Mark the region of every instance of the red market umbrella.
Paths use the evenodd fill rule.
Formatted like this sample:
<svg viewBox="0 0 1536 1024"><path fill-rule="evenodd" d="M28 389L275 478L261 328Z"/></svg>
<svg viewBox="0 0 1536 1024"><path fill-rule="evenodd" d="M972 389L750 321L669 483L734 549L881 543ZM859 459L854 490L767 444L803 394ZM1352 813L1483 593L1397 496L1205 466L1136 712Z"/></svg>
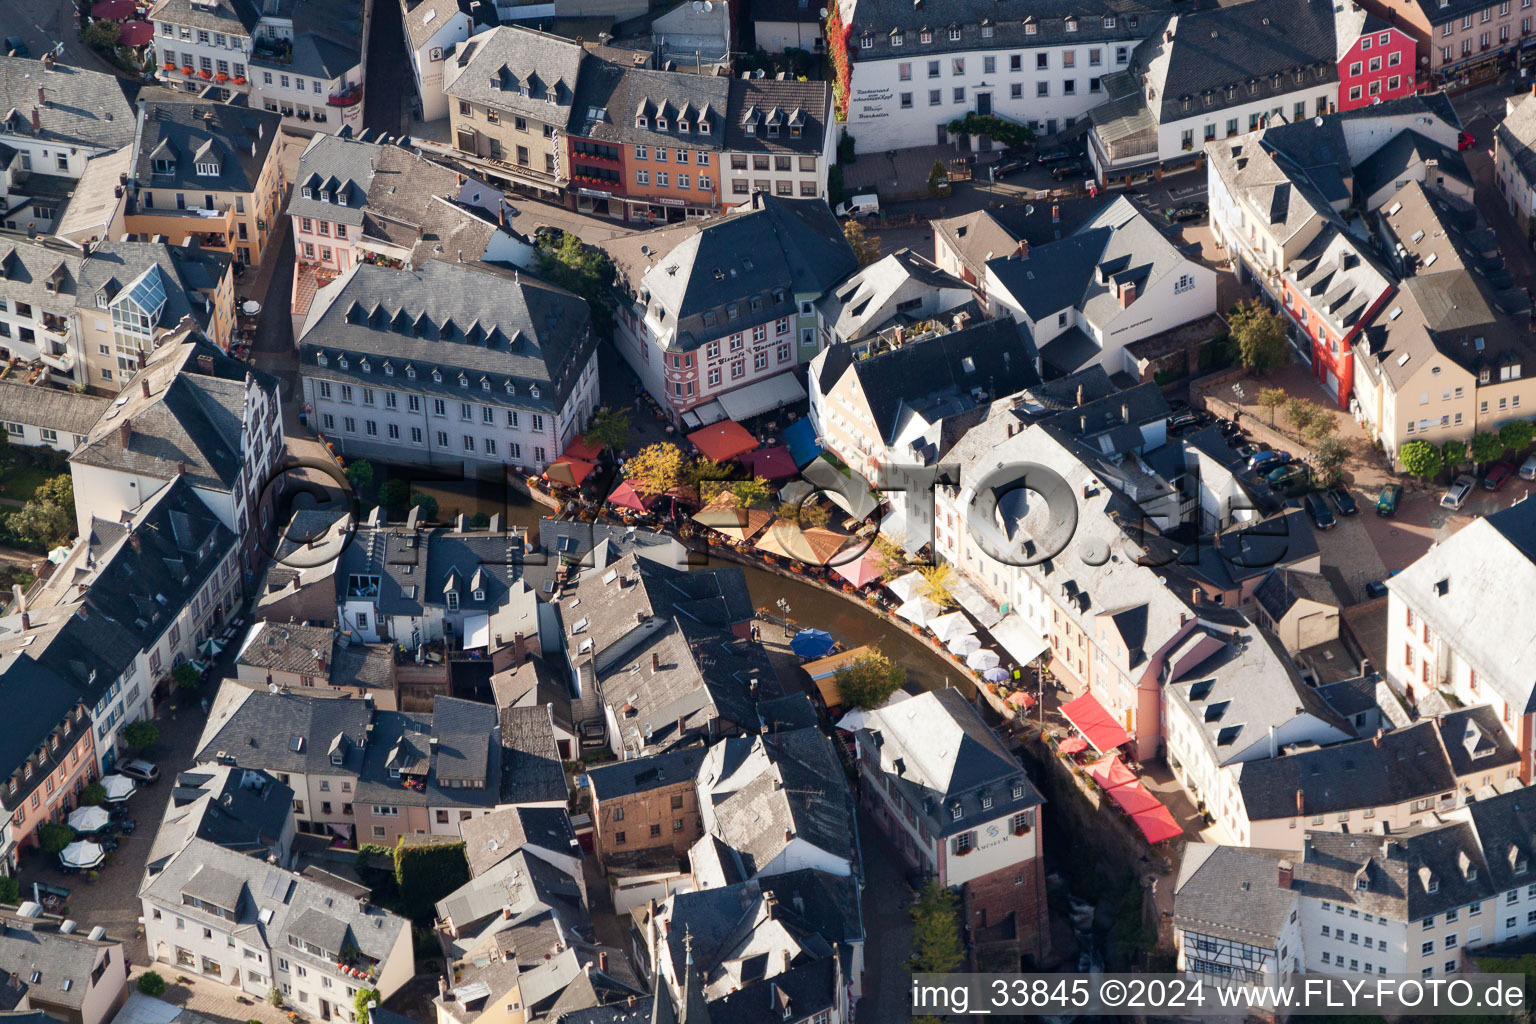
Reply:
<svg viewBox="0 0 1536 1024"><path fill-rule="evenodd" d="M1086 693L1076 699L1061 706L1061 714L1078 729L1099 752L1107 754L1130 740L1129 735L1091 693Z"/></svg>
<svg viewBox="0 0 1536 1024"><path fill-rule="evenodd" d="M581 459L585 461L595 461L601 453L603 447L588 441L583 435L578 435L567 447L562 457Z"/></svg>
<svg viewBox="0 0 1536 1024"><path fill-rule="evenodd" d="M844 561L833 560L833 567L836 572L855 587L861 587L880 578L884 559L871 549L856 559Z"/></svg>
<svg viewBox="0 0 1536 1024"><path fill-rule="evenodd" d="M549 466L543 474L545 478L555 483L573 487L578 486L595 468L591 463L578 459L562 458Z"/></svg>
<svg viewBox="0 0 1536 1024"><path fill-rule="evenodd" d="M780 445L769 448L751 451L740 456L738 461L755 476L770 480L779 480L797 476L799 471L787 447Z"/></svg>
<svg viewBox="0 0 1536 1024"><path fill-rule="evenodd" d="M154 29L151 23L143 21L131 21L122 26L119 36L119 44L128 47L140 47L148 44L154 39Z"/></svg>
<svg viewBox="0 0 1536 1024"><path fill-rule="evenodd" d="M723 462L754 450L759 446L756 438L736 421L727 420L688 434L688 439L707 457L717 462Z"/></svg>
<svg viewBox="0 0 1536 1024"><path fill-rule="evenodd" d="M1022 691L1014 691L1007 696L1006 703L1013 707L1027 710L1035 705L1036 699L1031 695Z"/></svg>
<svg viewBox="0 0 1536 1024"><path fill-rule="evenodd" d="M1132 819L1144 835L1148 842L1153 844L1183 835L1183 831L1166 808L1160 805L1155 808L1133 814Z"/></svg>
<svg viewBox="0 0 1536 1024"><path fill-rule="evenodd" d="M623 480L609 495L607 499L609 503L640 512L647 512L656 499L642 494L630 480Z"/></svg>
<svg viewBox="0 0 1536 1024"><path fill-rule="evenodd" d="M1122 786L1109 791L1110 798L1125 811L1133 817L1137 814L1149 811L1154 811L1162 806L1159 800L1140 783Z"/></svg>
<svg viewBox="0 0 1536 1024"><path fill-rule="evenodd" d="M93 18L117 21L126 21L137 16L135 0L100 0L92 6L91 14Z"/></svg>
<svg viewBox="0 0 1536 1024"><path fill-rule="evenodd" d="M1123 764L1117 755L1111 754L1092 763L1087 768L1089 775L1095 779L1104 790L1111 791L1121 786L1131 785L1137 782L1135 775Z"/></svg>
<svg viewBox="0 0 1536 1024"><path fill-rule="evenodd" d="M1060 743L1058 748L1061 753L1066 754L1075 754L1084 751L1088 745L1086 740L1079 736L1075 736L1065 739Z"/></svg>

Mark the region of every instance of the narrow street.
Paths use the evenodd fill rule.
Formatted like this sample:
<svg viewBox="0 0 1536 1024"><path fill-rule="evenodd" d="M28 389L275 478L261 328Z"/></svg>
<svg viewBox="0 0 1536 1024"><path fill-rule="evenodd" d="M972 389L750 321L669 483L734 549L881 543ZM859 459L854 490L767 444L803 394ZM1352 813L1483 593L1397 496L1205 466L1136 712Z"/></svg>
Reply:
<svg viewBox="0 0 1536 1024"><path fill-rule="evenodd" d="M856 1010L856 1024L894 1024L911 1018L908 983L911 948L911 921L908 913L911 897L904 875L904 862L899 852L876 826L868 812L860 805L857 818L865 875L865 886L862 900L865 931L865 962L864 995Z"/></svg>
<svg viewBox="0 0 1536 1024"><path fill-rule="evenodd" d="M375 4L370 24L366 58L367 78L364 100L364 127L378 134L400 135L403 126L409 123L405 108L409 102L407 89L412 80L405 46L403 21L398 3L387 2Z"/></svg>

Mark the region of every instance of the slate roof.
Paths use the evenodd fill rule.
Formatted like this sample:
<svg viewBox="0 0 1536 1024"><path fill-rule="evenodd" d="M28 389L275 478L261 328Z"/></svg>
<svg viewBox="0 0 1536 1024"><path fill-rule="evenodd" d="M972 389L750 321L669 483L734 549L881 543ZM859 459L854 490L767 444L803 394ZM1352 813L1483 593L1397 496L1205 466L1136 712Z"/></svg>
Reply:
<svg viewBox="0 0 1536 1024"><path fill-rule="evenodd" d="M110 399L52 387L25 384L17 381L0 381L0 422L19 423L57 430L61 436L67 434L85 435L110 403Z"/></svg>
<svg viewBox="0 0 1536 1024"><path fill-rule="evenodd" d="M908 248L903 248L861 269L842 283L820 302L824 318L839 340L855 340L880 331L891 323L909 323L923 316L902 313L891 307L892 301L915 295L900 291L911 282L925 289L948 289L963 293L967 302L970 298L969 285L939 268L930 260Z"/></svg>
<svg viewBox="0 0 1536 1024"><path fill-rule="evenodd" d="M1190 843L1186 848L1174 890L1174 927L1211 937L1235 941L1276 950L1296 900L1296 893L1278 886L1278 866L1282 856L1264 851L1217 845Z"/></svg>
<svg viewBox="0 0 1536 1024"><path fill-rule="evenodd" d="M1474 779L1470 796L1482 799L1492 795L1499 785L1509 782L1505 776L1509 768L1519 764L1520 758L1493 708L1487 704L1470 708L1454 709L1436 719L1443 745L1454 773L1461 778L1482 774L1484 778L1491 778L1491 786L1483 787L1481 779Z"/></svg>
<svg viewBox="0 0 1536 1024"><path fill-rule="evenodd" d="M497 673L491 677L491 687L497 706L503 708L539 706L547 708L556 729L570 733L574 731L571 709L572 698L568 685L544 658L531 657L520 664Z"/></svg>
<svg viewBox="0 0 1536 1024"><path fill-rule="evenodd" d="M479 876L521 848L536 847L562 856L581 858L581 853L569 815L564 807L514 807L500 809L468 819L460 824L460 832L465 844L465 852L472 875Z"/></svg>
<svg viewBox="0 0 1536 1024"><path fill-rule="evenodd" d="M1145 69L1142 92L1149 98L1158 123L1167 124L1254 102L1254 97L1281 96L1301 89L1336 85L1338 80L1333 3L1322 0L1252 0L1177 14L1169 19L1166 30L1174 33L1170 44L1161 33L1150 37L1133 53L1133 65ZM1299 83L1294 72L1303 72Z"/></svg>
<svg viewBox="0 0 1536 1024"><path fill-rule="evenodd" d="M758 192L734 213L711 220L664 254L655 257L638 281L631 283L659 313L659 318L670 333L665 342L668 350L691 351L708 341L726 336L745 323L759 323L779 316L797 316L796 296L818 297L858 268L857 260L826 200L783 199Z"/></svg>
<svg viewBox="0 0 1536 1024"><path fill-rule="evenodd" d="M1522 624L1517 602L1489 600L1487 596L1525 594L1536 581L1536 502L1519 502L1487 517L1478 517L1387 581L1388 589L1416 613L1435 634L1453 645L1458 657L1518 715L1536 712L1536 682L1525 668L1536 655L1536 639Z"/></svg>
<svg viewBox="0 0 1536 1024"><path fill-rule="evenodd" d="M207 2L193 2L189 0L158 0L150 10L149 20L242 36L249 36L259 21L260 14L255 5L247 0L211 0Z"/></svg>
<svg viewBox="0 0 1536 1024"><path fill-rule="evenodd" d="M22 919L6 914L0 922L0 973L7 977L5 988L10 990L9 975L16 974L29 991L31 1003L54 1007L66 1007L79 1012L95 986L91 972L104 950L111 950L110 957L122 957L122 947L116 939L91 940L84 934L58 932L54 922L41 922L36 919Z"/></svg>
<svg viewBox="0 0 1536 1024"><path fill-rule="evenodd" d="M882 440L891 445L910 416L919 416L929 424L983 405L998 397L1019 392L1040 382L1035 369L1035 353L1010 317L981 322L953 332L896 348L851 363Z"/></svg>
<svg viewBox="0 0 1536 1024"><path fill-rule="evenodd" d="M731 152L789 153L818 156L823 152L825 133L831 117L832 89L828 82L736 77L729 79L729 101L725 132L725 146ZM755 126L751 135L745 130L748 120ZM778 134L769 134L768 127L777 124Z"/></svg>
<svg viewBox="0 0 1536 1024"><path fill-rule="evenodd" d="M644 145L670 147L685 145L690 149L721 151L725 145L729 79L714 76L684 74L627 66L590 57L582 67L571 130L573 136L622 145ZM658 119L666 122L667 130L658 129ZM647 123L641 128L638 118L643 115ZM679 127L684 122L690 127L686 133Z"/></svg>
<svg viewBox="0 0 1536 1024"><path fill-rule="evenodd" d="M322 774L359 774L363 766L365 737L374 713L369 702L254 690L226 683L215 698L194 759L199 763L215 761L220 750L229 754L243 767L261 768L273 773ZM336 735L346 736L342 767L332 767L330 749Z"/></svg>
<svg viewBox="0 0 1536 1024"><path fill-rule="evenodd" d="M524 28L503 26L479 33L460 45L451 60L453 67L445 66L445 90L449 96L566 128L577 111L572 103L585 53L581 45L557 36ZM527 97L519 93L524 84L529 88Z"/></svg>
<svg viewBox="0 0 1536 1024"><path fill-rule="evenodd" d="M551 712L547 707L539 705L530 707L504 707L499 710L502 756L501 801L511 803L528 803L566 800L568 792L564 769L555 739Z"/></svg>
<svg viewBox="0 0 1536 1024"><path fill-rule="evenodd" d="M491 705L438 695L434 697L432 714L380 710L372 716L373 731L357 772L356 801L416 806L492 807L499 803L502 755L496 711ZM423 782L423 788L405 788L408 777ZM321 740L332 733L317 733L317 741L328 751L330 744ZM455 781L471 785L452 786ZM349 749L347 765L351 766Z"/></svg>
<svg viewBox="0 0 1536 1024"><path fill-rule="evenodd" d="M45 70L40 60L0 55L0 111L16 111L0 130L0 136L35 137L30 112L37 107L42 129L41 140L86 147L93 151L123 147L135 141L135 111L128 102L115 75L55 63L51 70ZM46 104L38 105L38 88L43 88Z"/></svg>
<svg viewBox="0 0 1536 1024"><path fill-rule="evenodd" d="M535 856L520 850L446 896L435 905L439 917L451 922L461 937L493 915L501 915L504 907L510 907L513 913L507 924L545 912L553 912L566 928L581 934L591 934L591 924L582 903L582 890L576 879Z"/></svg>
<svg viewBox="0 0 1536 1024"><path fill-rule="evenodd" d="M929 691L889 707L866 713L866 725L856 733L863 755L871 759L919 813L932 834L945 837L1044 803L1020 764L957 690ZM983 796L989 798L990 808L982 809ZM962 811L958 819L953 816L955 806Z"/></svg>
<svg viewBox="0 0 1536 1024"><path fill-rule="evenodd" d="M1367 315L1393 287L1392 277L1368 246L1345 230L1329 222L1285 270L1285 276L1310 307L1314 316L1321 319L1341 337L1346 338L1363 326Z"/></svg>
<svg viewBox="0 0 1536 1024"><path fill-rule="evenodd" d="M724 843L739 859L744 873L750 877L766 870L797 838L853 866L858 864L852 801L839 771L840 766L828 738L814 728L763 736L730 738L712 746L699 770L699 797L710 804L704 813L710 835Z"/></svg>
<svg viewBox="0 0 1536 1024"><path fill-rule="evenodd" d="M1471 825L1483 850L1483 862L1489 874L1490 887L1495 891L1507 891L1531 884L1532 856L1536 849L1536 800L1517 789L1507 794L1480 799L1470 804L1468 810Z"/></svg>
<svg viewBox="0 0 1536 1024"><path fill-rule="evenodd" d="M1327 579L1321 574L1274 568L1254 592L1254 598L1273 620L1278 622L1302 599L1335 608L1340 607L1340 603Z"/></svg>
<svg viewBox="0 0 1536 1024"><path fill-rule="evenodd" d="M1499 151L1511 158L1528 183L1536 181L1536 103L1527 103L1523 98L1495 129L1495 135Z"/></svg>
<svg viewBox="0 0 1536 1024"><path fill-rule="evenodd" d="M817 1012L830 1011L835 1013L839 1002L839 979L834 958L822 958L797 965L773 978L746 985L710 1004L710 1019L730 1020L734 1024L780 1024L787 1019L798 1019L803 1015L813 1017Z"/></svg>
<svg viewBox="0 0 1536 1024"><path fill-rule="evenodd" d="M701 747L690 747L644 757L632 758L595 767L586 774L596 801L619 799L658 788L664 788L695 779L707 751Z"/></svg>
<svg viewBox="0 0 1536 1024"><path fill-rule="evenodd" d="M264 621L253 624L236 657L236 663L262 669L315 676L328 675L320 666L320 662L329 661L337 630L329 626L313 626L297 623L273 623Z"/></svg>
<svg viewBox="0 0 1536 1024"><path fill-rule="evenodd" d="M207 102L168 102L155 100L145 103L140 114L142 122L136 142L133 178L139 187L161 189L253 193L282 121L280 113L240 106ZM217 165L217 175L199 174L198 165ZM169 161L169 171L155 170L155 161Z"/></svg>
<svg viewBox="0 0 1536 1024"><path fill-rule="evenodd" d="M1094 0L1088 3L1069 3L1057 0L965 0L920 6L900 0L861 0L843 15L850 28L849 46L859 44L865 30L874 35L874 46L860 49L861 62L923 54L1066 45L1075 42L1136 41L1155 30L1162 5L1148 0ZM921 42L921 29L933 29L930 43ZM952 41L948 29L958 27L961 38ZM899 47L892 33L899 31L903 37ZM1075 31L1069 31L1068 19L1075 19ZM1026 23L1034 25L1034 32L1026 30Z"/></svg>
<svg viewBox="0 0 1536 1024"><path fill-rule="evenodd" d="M1106 194L1097 197L1012 205L930 221L936 241L941 237L979 279L984 276L984 267L989 260L1012 253L1021 240L1033 247L1062 239L1076 230L1114 200Z"/></svg>
<svg viewBox="0 0 1536 1024"><path fill-rule="evenodd" d="M275 853L292 817L294 790L262 770L222 765L205 765L177 774L173 790L148 858L149 870L158 870L194 837L233 850L263 859L271 852Z"/></svg>
<svg viewBox="0 0 1536 1024"><path fill-rule="evenodd" d="M244 465L244 446L253 440L246 436L243 422L248 384L276 397L277 380L223 353L217 347L194 336L178 343L166 343L157 348L90 432L87 441L70 456L72 462L167 480L177 475L179 463L184 463L189 484L229 492ZM123 446L120 428L125 422L132 427L128 445ZM212 373L204 369L203 356L212 360ZM142 385L148 381L150 396L144 398Z"/></svg>
<svg viewBox="0 0 1536 1024"><path fill-rule="evenodd" d="M559 410L596 350L586 303L568 291L488 265L429 259L420 268L396 270L362 263L317 294L299 339L304 376L370 386L393 371L394 386L455 401L467 400L547 413Z"/></svg>
<svg viewBox="0 0 1536 1024"><path fill-rule="evenodd" d="M1311 898L1333 902L1396 920L1416 921L1477 900L1491 899L1496 893L1473 826L1466 821L1419 827L1387 835L1308 832L1303 860L1295 866L1294 889ZM1476 877L1468 878L1467 868L1473 869Z"/></svg>
<svg viewBox="0 0 1536 1024"><path fill-rule="evenodd" d="M1407 130L1399 133L1354 168L1356 194L1365 197L1370 197L1402 178L1407 170L1424 161L1433 160L1437 163L1435 170L1426 172L1430 179L1427 184L1434 185L1433 175L1449 176L1470 187L1472 183L1471 173L1460 153L1454 148L1445 146L1413 130Z"/></svg>
<svg viewBox="0 0 1536 1024"><path fill-rule="evenodd" d="M0 237L0 295L14 301L23 301L45 310L68 315L83 296L80 286L81 266L84 261L79 250L60 241L45 238L27 239L22 235L8 234Z"/></svg>
<svg viewBox="0 0 1536 1024"><path fill-rule="evenodd" d="M412 48L420 48L455 15L462 13L468 16L470 12L467 0L418 0L403 5L404 22L408 39Z"/></svg>

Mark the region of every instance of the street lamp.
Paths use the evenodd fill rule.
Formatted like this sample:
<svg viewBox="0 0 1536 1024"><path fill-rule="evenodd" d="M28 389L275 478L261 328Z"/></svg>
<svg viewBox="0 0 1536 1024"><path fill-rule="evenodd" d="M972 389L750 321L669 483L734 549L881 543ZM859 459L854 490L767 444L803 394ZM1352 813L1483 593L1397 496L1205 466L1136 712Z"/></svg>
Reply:
<svg viewBox="0 0 1536 1024"><path fill-rule="evenodd" d="M783 618L783 626L785 639L791 636L789 618L791 608L786 599L781 598L777 600L776 605L780 610Z"/></svg>

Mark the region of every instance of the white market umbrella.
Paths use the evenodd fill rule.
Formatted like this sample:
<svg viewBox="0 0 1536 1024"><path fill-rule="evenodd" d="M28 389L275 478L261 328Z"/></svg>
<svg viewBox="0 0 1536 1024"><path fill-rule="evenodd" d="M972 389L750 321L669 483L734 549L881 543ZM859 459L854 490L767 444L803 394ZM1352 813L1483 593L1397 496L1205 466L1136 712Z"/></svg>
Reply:
<svg viewBox="0 0 1536 1024"><path fill-rule="evenodd" d="M959 657L965 657L981 648L981 641L973 634L961 634L950 641L947 645L949 651Z"/></svg>
<svg viewBox="0 0 1536 1024"><path fill-rule="evenodd" d="M778 496L781 502L787 503L798 504L815 491L814 486L803 480L795 479L781 487L778 492Z"/></svg>
<svg viewBox="0 0 1536 1024"><path fill-rule="evenodd" d="M105 859L105 849L96 843L88 841L77 841L65 847L60 853L60 861L64 866L80 869L90 869L99 866Z"/></svg>
<svg viewBox="0 0 1536 1024"><path fill-rule="evenodd" d="M922 627L929 625L935 618L939 617L941 610L937 604L925 597L914 597L903 604L896 610L896 614L917 626Z"/></svg>
<svg viewBox="0 0 1536 1024"><path fill-rule="evenodd" d="M934 619L929 626L942 642L946 642L958 636L975 633L975 627L963 612L956 611L941 615Z"/></svg>
<svg viewBox="0 0 1536 1024"><path fill-rule="evenodd" d="M117 774L108 774L101 779L101 783L105 791L107 801L118 802L125 800L134 793L136 787L134 782L125 776Z"/></svg>
<svg viewBox="0 0 1536 1024"><path fill-rule="evenodd" d="M1000 659L996 652L988 648L980 648L969 654L966 659L967 667L978 670L984 670L999 667Z"/></svg>
<svg viewBox="0 0 1536 1024"><path fill-rule="evenodd" d="M58 565L63 563L68 558L71 548L67 546L58 546L48 552L48 560L53 564Z"/></svg>
<svg viewBox="0 0 1536 1024"><path fill-rule="evenodd" d="M907 602L916 597L922 592L924 584L923 576L919 572L913 571L898 577L886 583L886 587L902 602Z"/></svg>
<svg viewBox="0 0 1536 1024"><path fill-rule="evenodd" d="M107 811L98 806L82 806L71 812L67 818L68 825L79 833L88 834L97 832L105 828L110 823L110 816Z"/></svg>

